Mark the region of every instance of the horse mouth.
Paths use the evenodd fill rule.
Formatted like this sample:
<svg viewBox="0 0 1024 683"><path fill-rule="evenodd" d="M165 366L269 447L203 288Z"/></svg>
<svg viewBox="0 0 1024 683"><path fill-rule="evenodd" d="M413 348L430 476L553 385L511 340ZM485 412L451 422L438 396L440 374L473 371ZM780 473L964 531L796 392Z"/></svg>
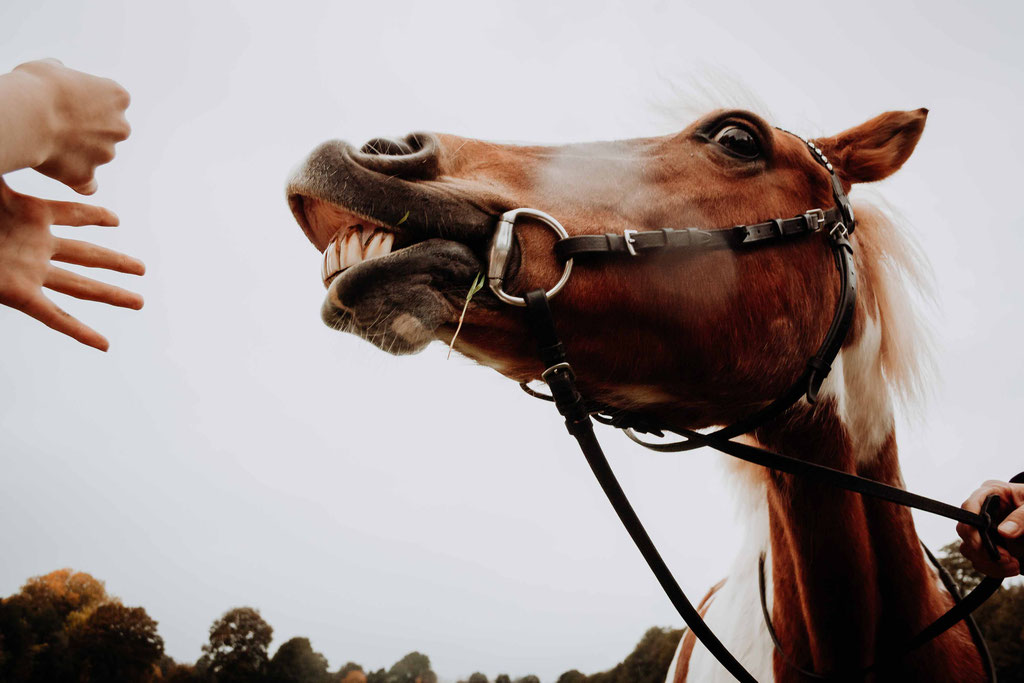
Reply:
<svg viewBox="0 0 1024 683"><path fill-rule="evenodd" d="M358 215L326 201L314 198L298 196L292 199L297 218L310 235L332 235L322 250L321 277L325 287L329 289L333 280L350 269L370 260L386 257L399 250L414 243L412 236L396 227L386 226L367 217Z"/></svg>
<svg viewBox="0 0 1024 683"><path fill-rule="evenodd" d="M475 276L483 270L483 254L489 234L490 216L464 201L457 202L465 219L457 231L447 221L454 205L450 195L439 195L418 183L398 180L360 168L347 160L344 147L332 146L315 151L289 182L287 198L294 218L321 255L320 277L327 290L321 309L321 318L330 328L358 335L392 354L415 353L439 337L439 329L456 322L463 300Z"/></svg>

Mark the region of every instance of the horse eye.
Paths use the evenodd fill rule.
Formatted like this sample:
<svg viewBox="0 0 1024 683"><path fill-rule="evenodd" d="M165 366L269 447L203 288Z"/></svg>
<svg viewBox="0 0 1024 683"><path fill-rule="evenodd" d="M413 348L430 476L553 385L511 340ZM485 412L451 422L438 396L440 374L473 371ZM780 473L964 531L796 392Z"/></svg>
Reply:
<svg viewBox="0 0 1024 683"><path fill-rule="evenodd" d="M723 128L712 139L735 156L745 159L754 159L760 156L761 151L757 139L747 130L738 126L731 125Z"/></svg>

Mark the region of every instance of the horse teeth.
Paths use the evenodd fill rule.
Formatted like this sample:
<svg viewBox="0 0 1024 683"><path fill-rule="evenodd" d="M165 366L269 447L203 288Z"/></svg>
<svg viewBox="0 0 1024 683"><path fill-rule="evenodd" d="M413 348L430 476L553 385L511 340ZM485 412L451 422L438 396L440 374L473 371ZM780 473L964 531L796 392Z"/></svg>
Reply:
<svg viewBox="0 0 1024 683"><path fill-rule="evenodd" d="M365 252L364 256L366 260L379 257L384 256L390 253L394 238L393 234L382 231L377 231L370 239Z"/></svg>
<svg viewBox="0 0 1024 683"><path fill-rule="evenodd" d="M341 265L343 269L357 264L363 260L363 255L358 230L349 234L346 238L346 243L344 257Z"/></svg>
<svg viewBox="0 0 1024 683"><path fill-rule="evenodd" d="M340 272L363 261L387 255L391 252L394 241L394 234L372 226L368 227L356 225L338 232L324 250L321 271L322 280L326 286Z"/></svg>

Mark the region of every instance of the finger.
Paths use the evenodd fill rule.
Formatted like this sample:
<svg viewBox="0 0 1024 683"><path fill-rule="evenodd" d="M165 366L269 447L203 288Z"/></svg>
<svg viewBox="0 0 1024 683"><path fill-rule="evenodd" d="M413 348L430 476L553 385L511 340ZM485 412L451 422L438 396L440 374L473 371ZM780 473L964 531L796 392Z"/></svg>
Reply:
<svg viewBox="0 0 1024 683"><path fill-rule="evenodd" d="M1021 570L1018 561L1007 554L1001 552L999 561L992 560L986 553L972 550L961 545L961 554L972 563L973 567L978 571L988 576L1001 577L1015 576Z"/></svg>
<svg viewBox="0 0 1024 683"><path fill-rule="evenodd" d="M1008 484L993 480L989 480L971 494L969 498L962 504L962 508L976 514L980 513L982 506L989 495L995 494L1000 496L1001 499L1008 501L1013 497Z"/></svg>
<svg viewBox="0 0 1024 683"><path fill-rule="evenodd" d="M84 241L68 239L57 239L57 251L52 255L53 260L89 267L103 268L129 274L140 275L145 274L145 266L143 262L130 256Z"/></svg>
<svg viewBox="0 0 1024 683"><path fill-rule="evenodd" d="M78 298L136 310L141 309L144 303L142 296L116 286L94 280L54 266L49 266L43 285L48 288Z"/></svg>
<svg viewBox="0 0 1024 683"><path fill-rule="evenodd" d="M98 184L95 178L93 178L83 184L71 188L82 195L94 195L98 188Z"/></svg>
<svg viewBox="0 0 1024 683"><path fill-rule="evenodd" d="M32 299L22 310L29 315L35 318L52 329L67 335L86 345L102 351L107 351L110 343L100 334L64 311L43 295L39 294L36 298Z"/></svg>
<svg viewBox="0 0 1024 683"><path fill-rule="evenodd" d="M114 212L104 207L75 202L53 201L47 201L46 203L51 212L53 224L57 225L78 227L92 225L106 227L116 227L119 223L119 218Z"/></svg>
<svg viewBox="0 0 1024 683"><path fill-rule="evenodd" d="M976 528L968 524L962 522L957 524L956 529L957 533L963 541L965 546L972 548L980 548L981 543L980 534Z"/></svg>
<svg viewBox="0 0 1024 683"><path fill-rule="evenodd" d="M1007 538L1020 538L1024 532L1024 507L1019 507L1010 513L998 526L998 530L1001 535Z"/></svg>

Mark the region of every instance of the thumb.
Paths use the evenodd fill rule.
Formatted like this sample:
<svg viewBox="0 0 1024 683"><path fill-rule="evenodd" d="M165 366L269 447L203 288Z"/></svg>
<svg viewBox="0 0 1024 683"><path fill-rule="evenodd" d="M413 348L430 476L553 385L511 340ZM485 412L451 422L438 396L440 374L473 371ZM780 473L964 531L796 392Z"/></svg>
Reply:
<svg viewBox="0 0 1024 683"><path fill-rule="evenodd" d="M1016 509L1007 516L998 526L998 530L1001 535L1008 538L1017 538L1024 534L1024 505Z"/></svg>

